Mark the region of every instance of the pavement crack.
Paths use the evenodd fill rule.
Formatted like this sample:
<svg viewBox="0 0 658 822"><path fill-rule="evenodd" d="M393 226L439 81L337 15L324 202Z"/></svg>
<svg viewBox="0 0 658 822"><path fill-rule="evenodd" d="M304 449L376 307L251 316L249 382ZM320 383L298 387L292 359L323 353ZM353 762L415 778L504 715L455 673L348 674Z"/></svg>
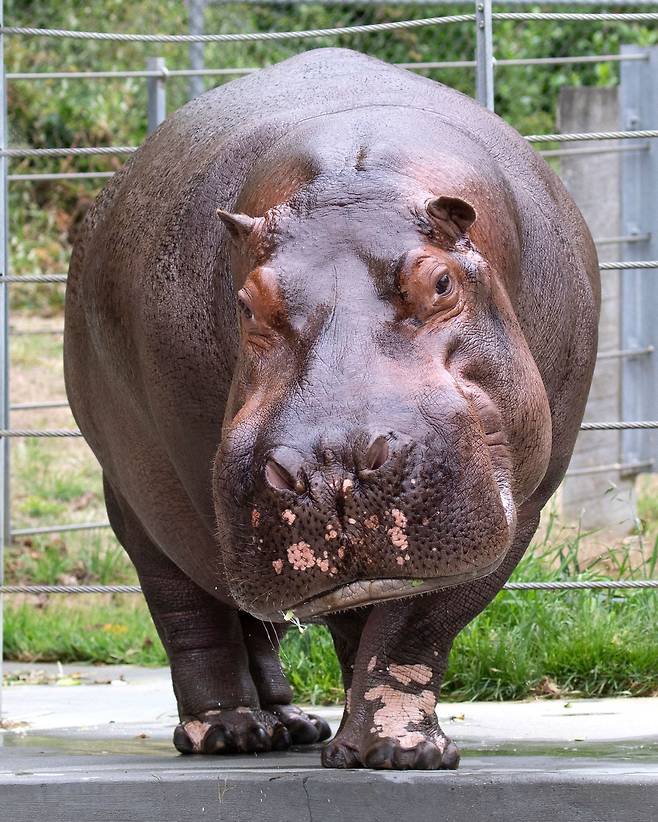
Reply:
<svg viewBox="0 0 658 822"><path fill-rule="evenodd" d="M302 785L306 798L309 817L309 822L313 822L313 819L310 796L307 787L307 781L311 777L307 776L302 778Z"/></svg>

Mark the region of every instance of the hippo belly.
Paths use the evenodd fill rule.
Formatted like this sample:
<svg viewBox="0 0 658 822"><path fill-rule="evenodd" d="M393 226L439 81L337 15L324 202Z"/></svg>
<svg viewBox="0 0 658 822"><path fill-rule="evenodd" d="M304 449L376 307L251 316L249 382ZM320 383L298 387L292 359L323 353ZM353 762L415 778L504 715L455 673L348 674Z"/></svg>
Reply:
<svg viewBox="0 0 658 822"><path fill-rule="evenodd" d="M324 622L332 633L345 680L346 706L341 729L321 754L327 767L456 768L460 754L436 722L435 708L452 638L495 597L525 551L544 506L564 475L582 418L595 358L599 297L598 264L589 231L558 178L515 131L472 100L444 86L348 50L319 48L211 91L172 114L110 182L89 211L75 243L67 287L65 355L66 390L77 422L102 466L109 521L135 566L170 663L180 717L173 741L180 752L226 753L280 749L327 738L327 723L295 707L278 659L278 642L291 618Z"/></svg>

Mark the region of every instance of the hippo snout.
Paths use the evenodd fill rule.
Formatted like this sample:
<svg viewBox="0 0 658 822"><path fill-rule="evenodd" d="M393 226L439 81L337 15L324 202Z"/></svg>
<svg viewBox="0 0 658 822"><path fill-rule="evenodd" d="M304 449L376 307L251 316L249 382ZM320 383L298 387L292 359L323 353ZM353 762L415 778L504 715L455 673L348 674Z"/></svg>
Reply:
<svg viewBox="0 0 658 822"><path fill-rule="evenodd" d="M298 495L307 493L311 484L311 479L318 470L324 475L321 479L329 483L336 478L337 473L344 472L341 490L346 490L353 487L354 481L367 479L371 474L385 466L400 439L393 432L358 437L357 442L347 460L340 458L341 448L322 445L318 458L305 460L297 450L287 447L277 447L271 451L265 465L264 474L267 484L276 492L292 492Z"/></svg>
<svg viewBox="0 0 658 822"><path fill-rule="evenodd" d="M427 437L420 442L398 432L362 431L330 439L326 436L308 446L278 445L265 449L261 469L250 474L254 479L243 499L229 507L225 501L217 513L224 526L224 563L235 599L243 609L262 618L280 620L290 608L301 617L309 618L382 600L410 596L476 578L495 569L507 551L514 531L513 503L506 480L493 467L476 426L462 430L458 446L445 438ZM237 499L220 489L219 500ZM226 479L229 468L216 473Z"/></svg>

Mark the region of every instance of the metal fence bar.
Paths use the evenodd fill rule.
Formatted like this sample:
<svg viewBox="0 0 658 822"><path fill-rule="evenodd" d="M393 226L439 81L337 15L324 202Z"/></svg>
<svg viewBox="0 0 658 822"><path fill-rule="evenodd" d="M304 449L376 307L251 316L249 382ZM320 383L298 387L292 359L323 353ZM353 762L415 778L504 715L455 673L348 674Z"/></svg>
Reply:
<svg viewBox="0 0 658 822"><path fill-rule="evenodd" d="M75 429L0 429L0 438L79 438L83 436L79 430ZM658 429L658 420L654 421L615 421L592 423L584 423L580 426L582 431L595 430L631 430Z"/></svg>
<svg viewBox="0 0 658 822"><path fill-rule="evenodd" d="M525 139L531 143L560 142L567 142L618 139L658 138L658 129L651 129L649 130L636 130L597 132L568 133L562 134L558 133L552 134L526 135Z"/></svg>
<svg viewBox="0 0 658 822"><path fill-rule="evenodd" d="M608 270L624 270L647 269L658 269L658 260L651 260L647 261L617 261L601 263L599 267L601 271Z"/></svg>
<svg viewBox="0 0 658 822"><path fill-rule="evenodd" d="M161 76L160 72L145 70L109 70L105 71L66 71L44 72L9 72L5 78L10 81L19 81L73 79L129 79ZM600 54L576 56L509 59L494 59L494 68L527 66L582 64L642 60L647 58L639 55ZM166 77L242 76L266 68L269 64L259 67L238 67L191 69L167 69ZM395 63L399 67L411 70L465 68L474 68L477 64L475 60L461 60L459 61L423 61Z"/></svg>
<svg viewBox="0 0 658 822"><path fill-rule="evenodd" d="M305 39L401 30L468 22L474 22L474 14L453 15L382 23L296 31L283 31L224 34L180 35L121 33L111 32L89 32L58 29L49 29L29 27L0 27L0 31L6 35L16 35L116 42L183 43L204 42L248 42ZM658 19L658 14L648 17Z"/></svg>
<svg viewBox="0 0 658 822"><path fill-rule="evenodd" d="M37 149L7 148L0 150L0 156L13 158L81 156L129 154L137 151L140 146L98 146L96 147L62 147ZM658 129L597 132L558 133L527 135L523 138L530 143L567 142L627 139L658 138ZM165 83L159 75L154 75L149 80L149 123L153 122L154 127L164 120L166 115ZM482 102L493 93L493 86L489 86L483 66L478 75L482 77L481 84L482 99L478 98ZM164 66L164 59L157 57L148 59ZM487 55L484 49L481 57L484 61ZM96 174L99 172L89 172L85 174ZM30 175L21 175L22 178ZM14 179L19 175L13 175Z"/></svg>
<svg viewBox="0 0 658 822"><path fill-rule="evenodd" d="M350 34L361 34L417 28L475 21L474 15L464 14L371 24L296 31L285 31L220 34L194 34L180 35L95 32L30 27L2 26L0 30L4 35L12 35L120 42L180 43L245 42L318 38ZM504 12L491 14L493 22L507 20L521 22L535 21L586 22L658 22L658 13L590 13Z"/></svg>
<svg viewBox="0 0 658 822"><path fill-rule="evenodd" d="M4 149L0 152L0 156L6 156L12 158L43 157L89 156L98 155L111 155L131 153L135 152L138 147L134 146L105 146L101 147L81 147L47 148L32 149L10 148Z"/></svg>
<svg viewBox="0 0 658 822"><path fill-rule="evenodd" d="M557 591L592 590L644 590L658 588L658 579L621 580L609 579L597 580L534 581L522 582L508 582L503 586L503 590L514 591ZM137 585L36 585L0 585L0 594L109 594L142 593L141 586Z"/></svg>
<svg viewBox="0 0 658 822"><path fill-rule="evenodd" d="M23 403L18 403L10 405L10 411L15 411L19 412L23 411L47 409L68 408L70 404L66 401L60 401L33 402Z"/></svg>
<svg viewBox="0 0 658 822"><path fill-rule="evenodd" d="M9 342L8 338L9 318L9 300L6 286L0 284L0 425L3 428L9 425ZM7 438L0 442L0 586L4 583L4 547L11 542L9 475L10 444ZM9 257L8 232L9 228L8 213L8 159L0 156L0 275L7 276ZM2 29L4 22L4 2L0 2L0 149L5 149L7 142L7 99L4 72L5 67L4 40ZM3 599L0 587L0 716L2 712L3 619Z"/></svg>
<svg viewBox="0 0 658 822"><path fill-rule="evenodd" d="M492 0L475 0L476 40L476 99L490 111L494 111L494 68L492 22Z"/></svg>
<svg viewBox="0 0 658 822"><path fill-rule="evenodd" d="M642 462L622 463L618 462L606 465L602 465L572 469L567 471L565 475L566 478L581 476L585 476L603 473L618 473L624 476L633 475L647 471L651 471L654 464L652 460Z"/></svg>
<svg viewBox="0 0 658 822"><path fill-rule="evenodd" d="M95 521L91 522L62 524L57 524L45 526L16 529L12 529L11 534L12 537L19 537L32 535L87 530L95 530L110 527L109 521Z"/></svg>
<svg viewBox="0 0 658 822"><path fill-rule="evenodd" d="M596 360L605 360L619 358L637 357L654 353L655 349L653 345L635 348L606 351L599 353Z"/></svg>
<svg viewBox="0 0 658 822"><path fill-rule="evenodd" d="M67 275L18 275L14 276L0 276L0 283L12 284L31 283L35 284L40 283L62 283L67 281Z"/></svg>

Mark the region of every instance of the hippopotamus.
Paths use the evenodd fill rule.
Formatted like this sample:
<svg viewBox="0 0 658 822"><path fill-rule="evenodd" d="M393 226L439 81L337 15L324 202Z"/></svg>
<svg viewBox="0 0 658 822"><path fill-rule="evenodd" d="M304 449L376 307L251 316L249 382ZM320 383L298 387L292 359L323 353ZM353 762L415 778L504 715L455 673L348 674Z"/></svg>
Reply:
<svg viewBox="0 0 658 822"><path fill-rule="evenodd" d="M460 752L437 724L436 705L453 638L496 596L528 546L543 508L565 473L584 411L597 345L599 275L595 247L581 215L554 172L514 129L461 92L353 51L333 48L312 50L203 94L175 112L154 132L101 192L79 230L71 258L66 301L65 372L70 408L101 466L110 525L133 562L167 655L180 716L173 743L181 753L262 752L323 741L331 735L327 722L296 707L278 658L278 642L292 622L322 622L333 636L346 691L341 727L320 753L327 768L454 769Z"/></svg>

